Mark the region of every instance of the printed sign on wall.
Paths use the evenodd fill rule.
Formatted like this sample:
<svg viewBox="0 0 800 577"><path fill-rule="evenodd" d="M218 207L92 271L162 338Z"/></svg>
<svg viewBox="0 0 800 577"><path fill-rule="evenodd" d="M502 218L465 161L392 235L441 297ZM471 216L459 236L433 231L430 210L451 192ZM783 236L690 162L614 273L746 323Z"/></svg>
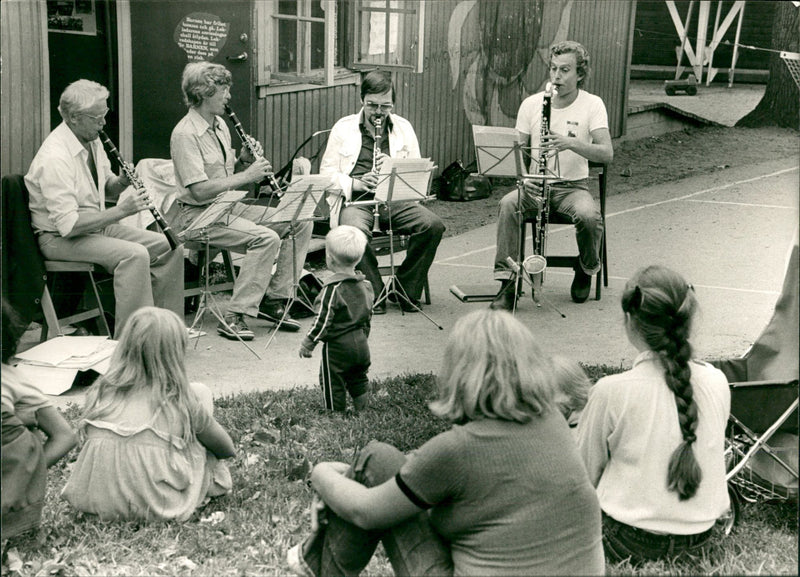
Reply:
<svg viewBox="0 0 800 577"><path fill-rule="evenodd" d="M195 12L184 17L177 25L174 32L174 40L185 53L190 61L199 61L203 60L210 61L219 53L226 43L229 30L229 23L222 21L218 16L209 13Z"/></svg>

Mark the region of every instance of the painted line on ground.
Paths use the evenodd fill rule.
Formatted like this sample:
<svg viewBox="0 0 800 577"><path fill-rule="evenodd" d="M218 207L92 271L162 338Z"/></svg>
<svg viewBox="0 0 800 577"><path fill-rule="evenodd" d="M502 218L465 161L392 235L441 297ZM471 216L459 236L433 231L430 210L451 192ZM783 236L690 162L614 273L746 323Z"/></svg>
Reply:
<svg viewBox="0 0 800 577"><path fill-rule="evenodd" d="M737 202L694 199L690 199L686 201L688 202L706 204L714 204L740 206L751 208L768 208L792 210L796 210L796 207L790 206L780 205L760 204Z"/></svg>
<svg viewBox="0 0 800 577"><path fill-rule="evenodd" d="M645 209L670 203L688 200L700 195L723 190L739 185L777 176L787 173L797 171L799 167L793 167L766 174L706 189L671 199L650 203L611 213L606 213L606 219L612 217L635 212ZM497 245L492 245L477 249L435 261L435 264L447 264L452 261L495 250ZM572 228L568 224L548 231L548 235ZM526 241L530 239L531 235L527 235Z"/></svg>

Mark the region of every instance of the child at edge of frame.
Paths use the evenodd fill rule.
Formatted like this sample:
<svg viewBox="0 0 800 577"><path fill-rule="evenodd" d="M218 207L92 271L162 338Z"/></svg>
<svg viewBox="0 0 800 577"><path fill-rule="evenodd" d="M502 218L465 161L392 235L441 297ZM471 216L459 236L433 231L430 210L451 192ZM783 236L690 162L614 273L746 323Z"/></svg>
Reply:
<svg viewBox="0 0 800 577"><path fill-rule="evenodd" d="M322 390L325 409L335 411L345 411L347 403L347 392L352 397L354 410L361 411L368 406L368 370L371 363L368 342L372 316L373 294L371 283L355 267L363 256L367 242L366 236L357 228L347 225L340 225L327 233L325 244L327 269L333 273L323 286L315 302L316 316L310 329L300 345L299 356L310 359L314 349L319 342L323 343L319 380Z"/></svg>

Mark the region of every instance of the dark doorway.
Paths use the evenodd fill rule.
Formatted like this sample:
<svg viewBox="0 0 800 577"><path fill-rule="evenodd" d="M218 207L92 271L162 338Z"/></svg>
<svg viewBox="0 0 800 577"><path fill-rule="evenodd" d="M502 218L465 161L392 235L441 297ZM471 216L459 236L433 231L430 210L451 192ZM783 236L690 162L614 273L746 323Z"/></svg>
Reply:
<svg viewBox="0 0 800 577"><path fill-rule="evenodd" d="M111 139L118 143L119 127L119 85L116 5L112 0L47 0L48 24L51 130L57 126L62 120L57 108L61 94L68 84L79 79L93 80L107 87L110 92L106 131Z"/></svg>

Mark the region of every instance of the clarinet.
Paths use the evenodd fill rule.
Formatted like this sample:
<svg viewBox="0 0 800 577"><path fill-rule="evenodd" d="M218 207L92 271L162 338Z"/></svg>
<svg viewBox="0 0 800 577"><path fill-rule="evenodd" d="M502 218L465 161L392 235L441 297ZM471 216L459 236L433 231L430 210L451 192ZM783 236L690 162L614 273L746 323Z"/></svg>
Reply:
<svg viewBox="0 0 800 577"><path fill-rule="evenodd" d="M129 167L123 159L119 151L104 131L100 130L99 135L100 139L114 157L130 182L137 191L146 191L146 187L133 168ZM150 205L149 209L157 223L166 237L171 249L175 249L181 244L177 237L166 220L155 206Z"/></svg>
<svg viewBox="0 0 800 577"><path fill-rule="evenodd" d="M373 122L376 130L373 149L373 162L372 171L374 174L377 170L377 160L380 154L380 142L382 135L382 117L376 117ZM380 217L378 204L374 204L373 213L374 218L372 232L380 232L379 216Z"/></svg>
<svg viewBox="0 0 800 577"><path fill-rule="evenodd" d="M248 150L253 157L258 160L262 157L256 150L252 143L250 138L246 133L240 121L234 111L226 103L225 110L231 120L238 135L242 143ZM269 184L272 189L276 192L281 192L281 187L275 178L274 174L269 174L261 184L265 182Z"/></svg>
<svg viewBox="0 0 800 577"><path fill-rule="evenodd" d="M558 93L552 83L547 82L543 96L542 113L540 127L540 148L538 162L538 172L542 177L542 208L537 212L536 221L536 234L534 238L534 256L528 264L531 270L527 270L531 274L537 274L544 271L547 263L545 253L547 234L547 226L549 218L549 198L550 187L546 179L548 154L542 143L544 137L548 135L550 131L551 103L553 95Z"/></svg>

